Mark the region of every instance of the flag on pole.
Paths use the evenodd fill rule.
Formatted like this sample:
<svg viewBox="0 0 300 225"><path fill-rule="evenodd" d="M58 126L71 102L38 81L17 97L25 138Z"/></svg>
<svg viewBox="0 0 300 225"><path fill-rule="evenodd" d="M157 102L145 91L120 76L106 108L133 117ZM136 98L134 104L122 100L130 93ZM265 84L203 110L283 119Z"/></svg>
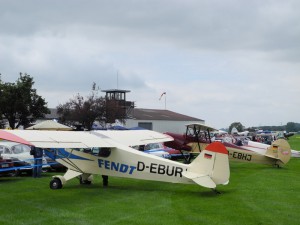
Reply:
<svg viewBox="0 0 300 225"><path fill-rule="evenodd" d="M159 100L161 100L162 96L167 94L165 93L167 92L163 92L160 97Z"/></svg>

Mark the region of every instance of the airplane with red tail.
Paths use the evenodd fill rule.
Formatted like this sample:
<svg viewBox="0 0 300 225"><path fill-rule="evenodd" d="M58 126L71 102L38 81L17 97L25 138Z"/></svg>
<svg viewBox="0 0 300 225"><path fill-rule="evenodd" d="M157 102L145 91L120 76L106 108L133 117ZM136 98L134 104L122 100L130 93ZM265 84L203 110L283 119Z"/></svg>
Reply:
<svg viewBox="0 0 300 225"><path fill-rule="evenodd" d="M168 135L148 130L104 131L49 131L27 130L0 130L0 139L21 143L36 148L41 148L58 162L68 168L67 172L63 175L55 175L50 182L50 189L60 189L66 184L68 180L79 177L81 184L91 184L94 174L109 176L177 183L192 184L197 184L215 191L217 185L225 185L229 183L230 172L228 158L228 152L224 145L218 142L212 143L206 146L192 163L186 164L178 162L141 152L131 147L133 146L151 143L172 141L174 139Z"/></svg>

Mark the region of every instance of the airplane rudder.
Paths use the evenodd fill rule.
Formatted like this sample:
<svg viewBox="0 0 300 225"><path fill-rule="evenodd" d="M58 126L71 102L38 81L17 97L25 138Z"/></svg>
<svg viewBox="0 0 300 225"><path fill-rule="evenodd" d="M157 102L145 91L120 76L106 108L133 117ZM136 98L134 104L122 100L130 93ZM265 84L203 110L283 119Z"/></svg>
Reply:
<svg viewBox="0 0 300 225"><path fill-rule="evenodd" d="M203 174L207 174L211 176L218 176L219 170L221 171L225 168L229 168L228 152L226 148L222 143L218 142L214 142L210 144L206 146L206 147L200 154L191 164L191 166L195 168L197 167L198 172ZM223 175L221 176L225 175L227 174L221 174ZM227 171L227 169L224 170Z"/></svg>
<svg viewBox="0 0 300 225"><path fill-rule="evenodd" d="M226 184L229 182L230 172L228 155L228 151L224 145L222 143L218 142L213 142L206 147L206 151L208 151L209 152L205 154L214 154L214 164L212 170L212 178L216 184Z"/></svg>
<svg viewBox="0 0 300 225"><path fill-rule="evenodd" d="M196 183L202 186L211 188L215 188L219 184L226 185L229 181L229 169L228 156L228 152L226 148L223 144L214 142L210 144L199 154L197 158L193 160L188 169L182 175L192 180Z"/></svg>
<svg viewBox="0 0 300 225"><path fill-rule="evenodd" d="M279 160L279 166L282 165L286 164L290 159L291 157L291 149L289 144L286 140L282 139L277 139L279 140L274 141L267 150L265 155L271 157L271 158L275 158Z"/></svg>

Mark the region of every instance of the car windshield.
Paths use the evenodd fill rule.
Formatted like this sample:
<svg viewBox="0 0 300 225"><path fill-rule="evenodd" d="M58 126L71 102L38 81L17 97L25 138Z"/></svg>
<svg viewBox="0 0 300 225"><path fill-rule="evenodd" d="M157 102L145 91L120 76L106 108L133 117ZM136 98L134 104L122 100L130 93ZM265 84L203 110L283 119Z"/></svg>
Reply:
<svg viewBox="0 0 300 225"><path fill-rule="evenodd" d="M162 143L149 143L151 144L147 144L144 149L144 150L148 150L157 149L163 148L163 147Z"/></svg>
<svg viewBox="0 0 300 225"><path fill-rule="evenodd" d="M17 145L12 146L12 149L11 147L13 154L18 154L26 152L30 152L30 147L26 145L19 144Z"/></svg>
<svg viewBox="0 0 300 225"><path fill-rule="evenodd" d="M11 153L8 147L4 146L1 145L0 148L0 155L1 153L4 154L11 154Z"/></svg>

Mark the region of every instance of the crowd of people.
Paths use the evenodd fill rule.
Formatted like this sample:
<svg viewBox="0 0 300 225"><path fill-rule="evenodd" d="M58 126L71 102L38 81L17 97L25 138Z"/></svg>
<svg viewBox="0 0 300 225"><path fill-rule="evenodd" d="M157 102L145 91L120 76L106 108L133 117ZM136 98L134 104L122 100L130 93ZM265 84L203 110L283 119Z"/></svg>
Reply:
<svg viewBox="0 0 300 225"><path fill-rule="evenodd" d="M253 141L270 145L274 140L278 139L279 138L275 135L271 133L269 134L254 134L256 133L248 134L247 136L235 134L231 134L225 133L227 134L215 134L213 138L212 137L212 141L220 141L235 144L240 146L243 145L244 141Z"/></svg>

